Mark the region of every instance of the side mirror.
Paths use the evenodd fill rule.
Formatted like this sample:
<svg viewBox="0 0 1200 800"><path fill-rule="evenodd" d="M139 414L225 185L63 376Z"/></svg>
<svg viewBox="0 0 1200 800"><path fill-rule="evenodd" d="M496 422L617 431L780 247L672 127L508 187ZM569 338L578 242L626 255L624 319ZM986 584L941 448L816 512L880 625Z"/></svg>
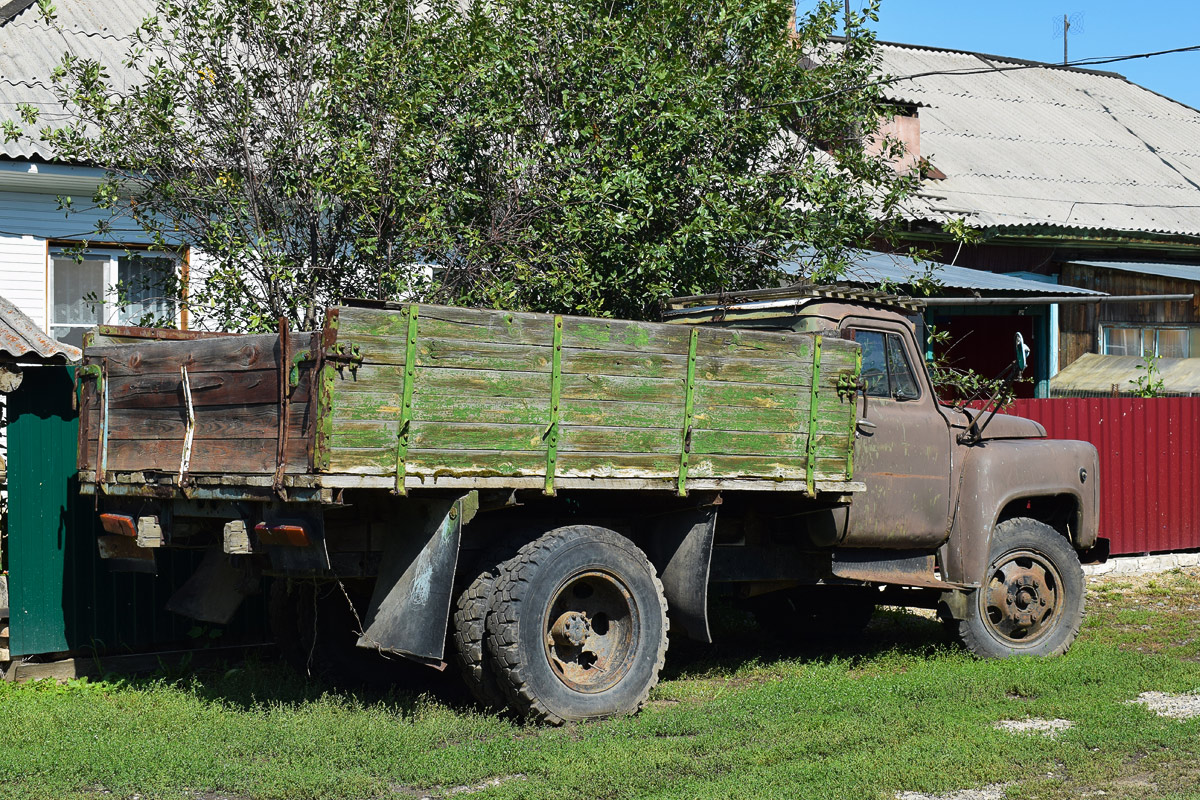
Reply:
<svg viewBox="0 0 1200 800"><path fill-rule="evenodd" d="M1018 331L1015 335L1015 362L1018 373L1022 372L1026 369L1031 350L1029 346L1025 344L1022 334Z"/></svg>

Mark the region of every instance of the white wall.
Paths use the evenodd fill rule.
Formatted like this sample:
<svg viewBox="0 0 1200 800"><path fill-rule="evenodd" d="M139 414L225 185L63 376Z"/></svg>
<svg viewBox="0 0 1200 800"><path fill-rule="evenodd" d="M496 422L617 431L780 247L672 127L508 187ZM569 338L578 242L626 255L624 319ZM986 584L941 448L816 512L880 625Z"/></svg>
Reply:
<svg viewBox="0 0 1200 800"><path fill-rule="evenodd" d="M41 328L46 330L47 305L46 262L46 240L30 236L0 235L0 294L15 305Z"/></svg>
<svg viewBox="0 0 1200 800"><path fill-rule="evenodd" d="M96 241L95 226L98 220L107 217L106 212L88 209L92 192L102 173L98 170L19 162L3 162L0 167L0 295L11 301L45 331L48 321L47 242ZM105 235L109 242L124 244L149 244L149 239L140 231L130 229L127 222L121 228ZM74 197L77 210L68 214L60 208L60 197Z"/></svg>

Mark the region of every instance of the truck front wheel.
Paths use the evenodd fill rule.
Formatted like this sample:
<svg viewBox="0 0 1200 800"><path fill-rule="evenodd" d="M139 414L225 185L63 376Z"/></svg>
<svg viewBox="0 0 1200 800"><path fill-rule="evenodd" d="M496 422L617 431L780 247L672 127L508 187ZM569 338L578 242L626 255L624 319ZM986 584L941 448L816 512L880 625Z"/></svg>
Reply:
<svg viewBox="0 0 1200 800"><path fill-rule="evenodd" d="M668 626L663 588L645 554L626 538L610 530L591 526L574 526L557 529L526 545L499 570L487 619L488 647L502 689L516 711L552 723L634 713L643 705L656 682L665 659Z"/></svg>
<svg viewBox="0 0 1200 800"><path fill-rule="evenodd" d="M989 567L979 588L969 600L966 618L958 622L959 638L971 652L982 657L1005 657L1024 654L1041 656L1060 655L1067 650L1078 634L1084 610L1085 583L1078 557L1065 537L1046 524L1029 518L1013 518L997 525L992 536Z"/></svg>

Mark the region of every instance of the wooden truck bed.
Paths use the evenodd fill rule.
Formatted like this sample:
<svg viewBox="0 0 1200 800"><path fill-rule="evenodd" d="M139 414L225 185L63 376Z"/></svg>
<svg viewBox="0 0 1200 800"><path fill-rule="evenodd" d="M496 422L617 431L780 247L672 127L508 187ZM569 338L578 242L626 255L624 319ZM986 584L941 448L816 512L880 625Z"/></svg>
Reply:
<svg viewBox="0 0 1200 800"><path fill-rule="evenodd" d="M795 490L810 494L854 492L852 453L859 352L854 342L805 334L698 327L408 304L391 307L344 306L330 310L324 330L310 334L215 336L166 342L127 338L158 335L151 331L101 331L79 370L81 417L79 467L84 485L113 493L233 498L277 495L291 499L325 499L338 488L385 488L401 492L424 488L574 488Z"/></svg>

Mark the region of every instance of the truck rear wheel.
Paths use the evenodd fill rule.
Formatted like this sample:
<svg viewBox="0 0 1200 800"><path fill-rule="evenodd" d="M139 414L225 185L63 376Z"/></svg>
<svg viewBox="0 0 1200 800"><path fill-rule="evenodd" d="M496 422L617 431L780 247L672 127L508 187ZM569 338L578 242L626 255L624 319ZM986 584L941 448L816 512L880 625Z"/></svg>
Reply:
<svg viewBox="0 0 1200 800"><path fill-rule="evenodd" d="M487 648L508 701L516 711L553 724L637 712L646 701L664 663L668 628L664 590L648 558L630 540L610 530L589 526L571 526L554 530L522 548L499 572L487 621Z"/></svg>
<svg viewBox="0 0 1200 800"><path fill-rule="evenodd" d="M456 661L465 684L473 697L485 707L500 710L506 707L507 699L498 682L495 667L485 655L486 621L498 575L504 562L513 556L518 548L517 543L511 542L486 549L470 572L476 573L467 587L460 592L456 600L452 620L452 630Z"/></svg>
<svg viewBox="0 0 1200 800"><path fill-rule="evenodd" d="M1006 657L1014 655L1050 656L1063 654L1078 635L1084 608L1085 582L1077 555L1065 537L1046 524L1029 518L1013 518L997 525L992 536L989 567L980 587L969 600L966 618L958 622L958 637L972 653L982 657Z"/></svg>

